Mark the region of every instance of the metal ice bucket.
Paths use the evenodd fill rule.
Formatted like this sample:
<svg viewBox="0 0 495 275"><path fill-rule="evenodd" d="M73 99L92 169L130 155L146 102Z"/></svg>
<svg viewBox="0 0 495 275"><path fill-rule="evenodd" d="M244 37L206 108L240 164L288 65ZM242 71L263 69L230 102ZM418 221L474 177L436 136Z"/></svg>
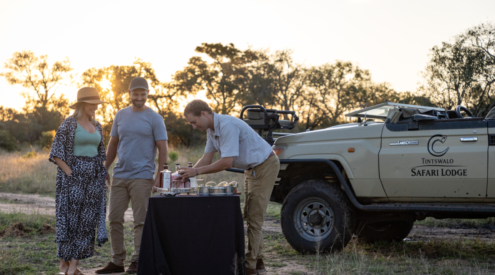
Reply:
<svg viewBox="0 0 495 275"><path fill-rule="evenodd" d="M233 195L234 193L234 187L232 186L226 186L226 195Z"/></svg>
<svg viewBox="0 0 495 275"><path fill-rule="evenodd" d="M211 187L205 186L202 186L198 187L198 192L199 196L209 196L209 188Z"/></svg>

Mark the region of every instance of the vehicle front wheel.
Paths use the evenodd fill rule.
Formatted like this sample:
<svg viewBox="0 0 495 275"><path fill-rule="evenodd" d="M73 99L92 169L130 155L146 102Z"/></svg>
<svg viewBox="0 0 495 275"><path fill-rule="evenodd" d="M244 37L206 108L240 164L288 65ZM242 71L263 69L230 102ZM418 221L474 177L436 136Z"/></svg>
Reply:
<svg viewBox="0 0 495 275"><path fill-rule="evenodd" d="M415 222L399 221L386 221L384 222L379 222L363 225L365 226L358 226L356 234L360 240L368 242L387 241L389 242L394 241L398 242L406 238L412 229Z"/></svg>
<svg viewBox="0 0 495 275"><path fill-rule="evenodd" d="M307 180L291 190L284 200L281 213L281 224L283 232L287 240L292 247L299 252L304 253L310 253L334 251L338 251L344 248L352 236L355 224L355 212L354 208L344 192L339 186L328 182L324 180Z"/></svg>

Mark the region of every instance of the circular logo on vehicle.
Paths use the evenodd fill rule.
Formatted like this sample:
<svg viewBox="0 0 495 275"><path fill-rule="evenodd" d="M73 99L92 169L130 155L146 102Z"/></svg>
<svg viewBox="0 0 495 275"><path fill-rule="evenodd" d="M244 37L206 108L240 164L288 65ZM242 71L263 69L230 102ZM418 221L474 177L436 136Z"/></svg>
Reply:
<svg viewBox="0 0 495 275"><path fill-rule="evenodd" d="M431 137L428 142L428 151L432 156L439 157L443 156L448 152L449 148L450 147L448 147L442 151L436 151L435 149L435 145L438 141L439 142L443 144L446 141L447 137L439 134ZM438 143L437 146L439 145Z"/></svg>

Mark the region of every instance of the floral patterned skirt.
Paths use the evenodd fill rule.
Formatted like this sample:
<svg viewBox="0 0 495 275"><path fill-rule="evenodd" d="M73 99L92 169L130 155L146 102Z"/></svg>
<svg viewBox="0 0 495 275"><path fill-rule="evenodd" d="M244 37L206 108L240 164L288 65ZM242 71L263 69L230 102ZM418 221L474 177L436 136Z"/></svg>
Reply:
<svg viewBox="0 0 495 275"><path fill-rule="evenodd" d="M93 256L96 231L98 232L97 242L100 246L108 240L105 223L106 201L106 195L105 180L107 173L106 169L101 162L97 160L97 157L84 157L76 156L74 164L71 168L72 172L69 177L59 168L57 173L64 173L57 178L56 189L56 231L57 257L67 261L73 259L80 260Z"/></svg>

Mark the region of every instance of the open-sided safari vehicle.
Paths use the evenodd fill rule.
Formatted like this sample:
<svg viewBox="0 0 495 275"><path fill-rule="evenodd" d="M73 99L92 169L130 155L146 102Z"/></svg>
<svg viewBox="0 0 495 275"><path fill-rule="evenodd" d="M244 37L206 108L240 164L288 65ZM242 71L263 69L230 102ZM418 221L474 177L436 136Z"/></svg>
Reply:
<svg viewBox="0 0 495 275"><path fill-rule="evenodd" d="M345 116L358 118L361 122L338 125L324 129L281 136L272 145L280 160L282 166L270 200L282 203L281 223L283 232L289 243L299 252L310 252L340 250L348 243L352 235L367 241L400 241L408 235L415 221L430 217L439 218L485 218L495 216L495 170L487 167L495 165L495 120L491 111L486 118L476 118L462 105L453 110L439 108L387 102L349 113ZM268 131L267 142L272 142L271 129L286 127L280 120L267 120L271 113L261 107L246 106L241 113L241 118L257 131ZM247 109L247 119L243 116ZM272 113L282 114L278 111Z"/></svg>

